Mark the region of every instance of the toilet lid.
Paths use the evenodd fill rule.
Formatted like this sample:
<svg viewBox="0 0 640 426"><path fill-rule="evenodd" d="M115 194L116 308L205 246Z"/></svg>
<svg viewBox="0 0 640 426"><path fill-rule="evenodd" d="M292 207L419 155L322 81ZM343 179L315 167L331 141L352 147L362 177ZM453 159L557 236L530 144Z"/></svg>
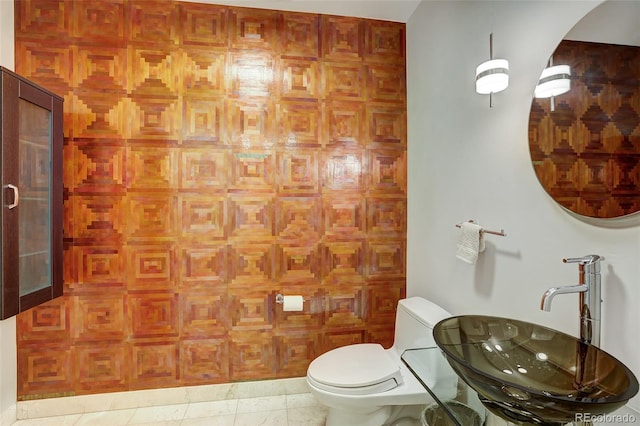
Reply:
<svg viewBox="0 0 640 426"><path fill-rule="evenodd" d="M396 387L403 382L400 367L386 352L380 344L357 344L342 347L332 350L318 357L310 364L307 374L314 383L325 389L338 393L361 394L382 392Z"/></svg>

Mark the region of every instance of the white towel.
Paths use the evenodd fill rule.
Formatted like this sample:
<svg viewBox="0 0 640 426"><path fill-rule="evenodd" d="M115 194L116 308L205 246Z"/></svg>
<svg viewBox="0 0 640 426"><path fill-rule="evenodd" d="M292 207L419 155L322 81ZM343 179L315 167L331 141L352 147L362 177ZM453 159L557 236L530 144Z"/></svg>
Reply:
<svg viewBox="0 0 640 426"><path fill-rule="evenodd" d="M461 260L470 264L475 264L479 253L483 251L485 247L482 230L480 226L471 222L463 222L461 225L461 231L457 246L456 257Z"/></svg>

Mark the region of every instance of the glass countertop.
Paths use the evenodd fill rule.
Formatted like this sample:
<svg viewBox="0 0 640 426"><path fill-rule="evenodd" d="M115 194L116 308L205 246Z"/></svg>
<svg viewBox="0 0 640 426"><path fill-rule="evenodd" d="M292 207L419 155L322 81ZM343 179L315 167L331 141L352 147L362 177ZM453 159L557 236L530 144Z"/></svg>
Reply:
<svg viewBox="0 0 640 426"><path fill-rule="evenodd" d="M433 426L444 424L455 426L474 426L475 420L479 426L483 424L487 414L486 410L478 398L477 393L461 380L451 367L438 347L428 347L430 348L408 349L402 354L401 359L432 397L439 407L433 406L431 415L434 416Z"/></svg>

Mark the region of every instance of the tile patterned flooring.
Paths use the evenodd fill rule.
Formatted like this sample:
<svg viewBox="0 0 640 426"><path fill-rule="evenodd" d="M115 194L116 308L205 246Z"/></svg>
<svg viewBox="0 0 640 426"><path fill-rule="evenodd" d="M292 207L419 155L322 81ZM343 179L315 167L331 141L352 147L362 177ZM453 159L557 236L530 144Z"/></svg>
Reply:
<svg viewBox="0 0 640 426"><path fill-rule="evenodd" d="M255 426L259 425L288 426L321 426L325 424L327 409L318 403L310 393L297 394L198 402L114 410L81 414L74 414L19 420L12 426L124 426L143 425L166 426Z"/></svg>
<svg viewBox="0 0 640 426"><path fill-rule="evenodd" d="M229 383L223 384L167 388L21 401L17 405L17 421L11 426L121 426L142 425L165 426L256 426L260 425L287 426L324 426L328 410L309 393L305 378L297 378Z"/></svg>
<svg viewBox="0 0 640 426"><path fill-rule="evenodd" d="M327 408L318 403L310 393L298 394L214 401L210 401L116 410L18 420L13 426L165 426L324 426L327 414ZM631 415L632 424L639 418L635 411L624 407L614 412L620 416ZM613 426L622 424L612 419L602 422L594 422L592 426ZM513 425L495 418L493 425L507 426Z"/></svg>
<svg viewBox="0 0 640 426"><path fill-rule="evenodd" d="M285 379L170 388L44 399L17 402L17 421L11 426L227 426L325 426L328 409L317 401L309 391L304 378ZM640 418L640 414L626 406L611 414L628 417L624 423L636 423ZM593 426L609 426L622 424L615 417L594 422ZM416 425L422 423L417 419L411 421L404 417L393 424L397 426ZM495 426L512 426L494 416L486 425Z"/></svg>

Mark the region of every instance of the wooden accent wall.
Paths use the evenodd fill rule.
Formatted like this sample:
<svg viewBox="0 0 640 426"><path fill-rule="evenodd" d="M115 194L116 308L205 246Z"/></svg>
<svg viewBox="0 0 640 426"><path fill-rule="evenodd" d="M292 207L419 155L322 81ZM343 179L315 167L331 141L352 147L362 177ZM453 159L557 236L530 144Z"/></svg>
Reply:
<svg viewBox="0 0 640 426"><path fill-rule="evenodd" d="M569 210L584 216L600 218L615 218L640 211L640 47L563 40L554 53L554 63L571 65L571 91L554 98L555 110L551 112L549 99L534 99L530 115L529 128L530 151L535 170L541 184L554 200Z"/></svg>
<svg viewBox="0 0 640 426"><path fill-rule="evenodd" d="M65 296L17 317L19 399L299 376L304 376L310 360L329 349L358 342L392 343L396 303L405 296L406 220L406 147L405 24L324 15L293 13L169 1L92 0L16 0L16 71L65 98L65 239ZM303 312L285 312L275 302L276 293L304 295Z"/></svg>

